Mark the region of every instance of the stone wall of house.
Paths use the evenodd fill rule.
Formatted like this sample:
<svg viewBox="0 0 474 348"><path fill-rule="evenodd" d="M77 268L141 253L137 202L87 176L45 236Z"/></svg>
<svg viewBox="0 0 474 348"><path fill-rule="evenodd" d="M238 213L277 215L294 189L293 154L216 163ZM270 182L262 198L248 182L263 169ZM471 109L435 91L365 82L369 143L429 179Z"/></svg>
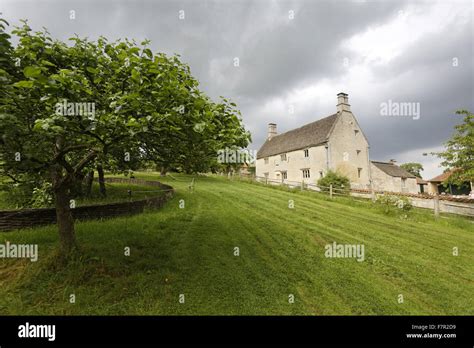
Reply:
<svg viewBox="0 0 474 348"><path fill-rule="evenodd" d="M161 208L174 194L174 190L171 186L154 181L148 181L137 179L107 178L107 182L127 183L157 187L164 191L163 195L151 198L127 202L82 206L72 209L72 213L75 220L80 220L101 219L127 215L132 215L142 213L146 207L155 208ZM28 209L0 211L0 231L8 231L21 228L31 227L56 223L56 214L54 208L44 208L40 209Z"/></svg>
<svg viewBox="0 0 474 348"><path fill-rule="evenodd" d="M286 153L286 161L281 159L280 154L268 157L268 162L266 165L264 158L258 159L256 166L257 170L256 175L259 177L265 177L265 173L268 173L268 178L280 181L282 177L281 173L286 171L287 175L285 182L299 182L303 181L309 184L315 184L320 177L320 172L326 173L326 150L324 145L309 148L309 157L304 157L304 149L292 151ZM310 169L310 178L303 178L303 174L302 169Z"/></svg>
<svg viewBox="0 0 474 348"><path fill-rule="evenodd" d="M331 134L329 141L329 154L330 168L348 177L351 183L351 187L364 188L369 188L369 164L368 143L353 114L347 111L343 111L338 119ZM360 177L358 168L361 168Z"/></svg>
<svg viewBox="0 0 474 348"><path fill-rule="evenodd" d="M373 182L373 186L374 190L396 192L402 192L402 178L398 177L393 177L387 174L371 163L371 173ZM404 193L412 193L416 194L420 191L416 182L416 178L406 178L405 185Z"/></svg>

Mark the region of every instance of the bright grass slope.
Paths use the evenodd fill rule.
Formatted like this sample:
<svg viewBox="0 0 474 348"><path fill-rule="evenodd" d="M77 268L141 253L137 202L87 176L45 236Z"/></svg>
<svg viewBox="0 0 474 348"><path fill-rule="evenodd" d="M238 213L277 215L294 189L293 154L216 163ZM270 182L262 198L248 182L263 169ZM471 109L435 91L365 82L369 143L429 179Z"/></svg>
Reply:
<svg viewBox="0 0 474 348"><path fill-rule="evenodd" d="M75 226L81 251L65 264L58 264L57 250L58 238L55 225L0 234L0 243L39 243L39 261L33 264L28 260L0 259L0 315L92 315L406 315L474 315L474 223L465 217L446 216L435 221L432 212L416 209L407 220L382 214L369 203L341 197L331 200L322 194L307 192L296 192L218 177L197 177L193 194L187 189L192 176L176 175L162 179L155 173L136 173L138 178L162 181L176 188L176 195L164 208L139 215L100 221L79 222ZM358 262L354 259L329 259L324 256L324 246L333 242L365 245L365 261ZM131 256L124 256L125 247L131 247ZM288 302L290 293L296 297L293 305ZM453 256L453 247L459 247L459 256ZM185 304L179 303L179 294L184 294ZM69 303L71 293L75 295L76 303ZM234 256L234 247L239 247L240 256ZM294 201L294 209L287 208L290 199ZM184 209L179 208L180 200L184 200ZM404 299L404 303L398 303L400 293Z"/></svg>

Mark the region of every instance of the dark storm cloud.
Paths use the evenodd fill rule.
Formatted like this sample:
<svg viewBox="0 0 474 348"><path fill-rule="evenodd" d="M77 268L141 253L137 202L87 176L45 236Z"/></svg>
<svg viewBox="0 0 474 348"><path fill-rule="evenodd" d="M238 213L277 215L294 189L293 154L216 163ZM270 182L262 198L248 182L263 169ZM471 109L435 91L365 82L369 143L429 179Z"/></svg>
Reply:
<svg viewBox="0 0 474 348"><path fill-rule="evenodd" d="M378 75L380 79L386 80L390 89L380 93L374 92L373 98L365 103L364 114L371 116L362 122L370 136L374 157L386 160L410 149L420 149L420 158L422 153L421 149L440 147L453 133L453 126L461 122L461 117L455 115L455 111L459 109L474 110L474 67L472 58L473 46L473 34L468 27L473 23L471 14L471 23L466 25L460 25L455 21L441 32L427 34L411 44L403 53L386 67L374 67L374 73ZM378 115L380 103L389 100L407 102L419 102L421 107L420 120L414 120L399 118L386 118ZM453 66L454 59L458 62L458 66Z"/></svg>
<svg viewBox="0 0 474 348"><path fill-rule="evenodd" d="M255 98L261 98L279 93L296 85L303 85L306 81L318 78L331 77L341 72L343 68L342 62L345 57L339 50L339 46L342 41L354 33L364 29L370 24L375 25L396 14L396 9L401 5L394 2L385 2L357 3L326 1L317 3L306 1L300 3L296 2L294 6L281 6L274 15L285 19L281 25L266 31L256 31L256 35L246 45L242 57L244 73L240 77L236 90L238 94ZM294 20L288 20L288 12L292 8L295 12Z"/></svg>
<svg viewBox="0 0 474 348"><path fill-rule="evenodd" d="M472 5L468 0L447 4L443 11L431 11L440 4L435 2L367 1L230 1L110 1L65 1L1 0L0 13L14 25L21 18L26 18L35 30L47 27L54 37L64 40L76 34L94 39L101 35L110 39L133 38L139 42L146 38L151 39L153 50L181 56L201 83L202 89L215 99L222 94L238 103L246 125L253 133L253 148L257 149L266 138L266 123L276 121L281 132L335 112L336 94L342 90L349 93L352 107L370 141L372 157L382 160L390 158L406 159L404 154L438 147L448 138L459 119L452 115L457 108L473 108L473 36ZM381 117L379 104L390 100L404 102L420 102L422 115L419 120ZM383 28L397 20L400 14L411 14L417 19L406 26L413 31L402 30L403 26L371 41L366 39L351 46L347 42L352 37ZM401 50L387 61L370 57L370 49L392 42ZM423 33L423 19L439 23ZM298 99L295 103L295 114L288 116L287 108L293 99ZM453 57L458 57L459 67L452 67ZM179 10L184 10L185 20L179 20ZM76 19L69 19L71 9L75 11ZM240 67L234 67L234 57L239 59ZM294 11L294 19L290 20L288 11ZM349 67L342 65L346 57L350 63ZM320 94L312 96L312 87ZM454 9L455 16L447 16ZM300 98L305 92L311 95Z"/></svg>

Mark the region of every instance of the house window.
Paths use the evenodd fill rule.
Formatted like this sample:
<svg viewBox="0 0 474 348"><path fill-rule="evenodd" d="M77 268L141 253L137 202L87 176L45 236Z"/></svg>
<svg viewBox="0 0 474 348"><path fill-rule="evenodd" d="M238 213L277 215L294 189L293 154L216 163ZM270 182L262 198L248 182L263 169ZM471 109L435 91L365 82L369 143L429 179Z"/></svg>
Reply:
<svg viewBox="0 0 474 348"><path fill-rule="evenodd" d="M269 175L269 173L267 172L265 173L264 174L265 178L268 179Z"/></svg>
<svg viewBox="0 0 474 348"><path fill-rule="evenodd" d="M356 150L357 155L359 155L361 152L361 150Z"/></svg>
<svg viewBox="0 0 474 348"><path fill-rule="evenodd" d="M324 177L323 176L323 171L321 170L320 172L319 170L320 178Z"/></svg>
<svg viewBox="0 0 474 348"><path fill-rule="evenodd" d="M305 149L304 152L304 157L309 157L309 149Z"/></svg>
<svg viewBox="0 0 474 348"><path fill-rule="evenodd" d="M286 161L287 159L286 152L285 154L281 154L280 157L281 157L281 161Z"/></svg>
<svg viewBox="0 0 474 348"><path fill-rule="evenodd" d="M282 178L283 180L287 179L287 171L283 171L281 172Z"/></svg>
<svg viewBox="0 0 474 348"><path fill-rule="evenodd" d="M310 170L308 169L304 169L302 170L303 178L310 178Z"/></svg>
<svg viewBox="0 0 474 348"><path fill-rule="evenodd" d="M269 163L269 158L267 157L264 158L264 163L267 164Z"/></svg>
<svg viewBox="0 0 474 348"><path fill-rule="evenodd" d="M404 188L406 187L406 181L407 179L406 178L402 178L401 183L401 187Z"/></svg>
<svg viewBox="0 0 474 348"><path fill-rule="evenodd" d="M359 132L359 130L354 130L354 133L357 137L357 135Z"/></svg>
<svg viewBox="0 0 474 348"><path fill-rule="evenodd" d="M358 178L362 178L361 177L362 168L358 168Z"/></svg>

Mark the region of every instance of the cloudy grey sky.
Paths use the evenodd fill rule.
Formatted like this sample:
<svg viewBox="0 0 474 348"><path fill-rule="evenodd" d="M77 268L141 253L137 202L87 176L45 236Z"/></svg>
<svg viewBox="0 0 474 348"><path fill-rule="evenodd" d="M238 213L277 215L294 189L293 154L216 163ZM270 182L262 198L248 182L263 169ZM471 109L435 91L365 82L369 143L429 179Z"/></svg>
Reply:
<svg viewBox="0 0 474 348"><path fill-rule="evenodd" d="M121 38L150 39L154 50L181 56L201 83L201 88L212 97L226 96L238 104L247 128L253 135L252 149L258 149L265 140L268 122L276 122L280 133L334 113L336 109L336 94L342 91L348 93L351 107L370 142L372 159L381 160L395 159L400 163L411 161L420 162L425 165L424 178L430 178L442 172L437 158L422 154L440 150L453 131L453 126L462 119L453 113L460 108L474 110L474 30L472 1L371 1L355 0L311 1L223 0L219 1L197 0L192 1L72 0L0 0L0 11L11 24L18 24L19 19L27 19L34 29L47 28L54 37L64 40L76 34L94 39L103 34L110 39ZM420 104L420 117L381 116L381 103L394 102L412 102ZM75 11L75 19L71 19L71 11Z"/></svg>

